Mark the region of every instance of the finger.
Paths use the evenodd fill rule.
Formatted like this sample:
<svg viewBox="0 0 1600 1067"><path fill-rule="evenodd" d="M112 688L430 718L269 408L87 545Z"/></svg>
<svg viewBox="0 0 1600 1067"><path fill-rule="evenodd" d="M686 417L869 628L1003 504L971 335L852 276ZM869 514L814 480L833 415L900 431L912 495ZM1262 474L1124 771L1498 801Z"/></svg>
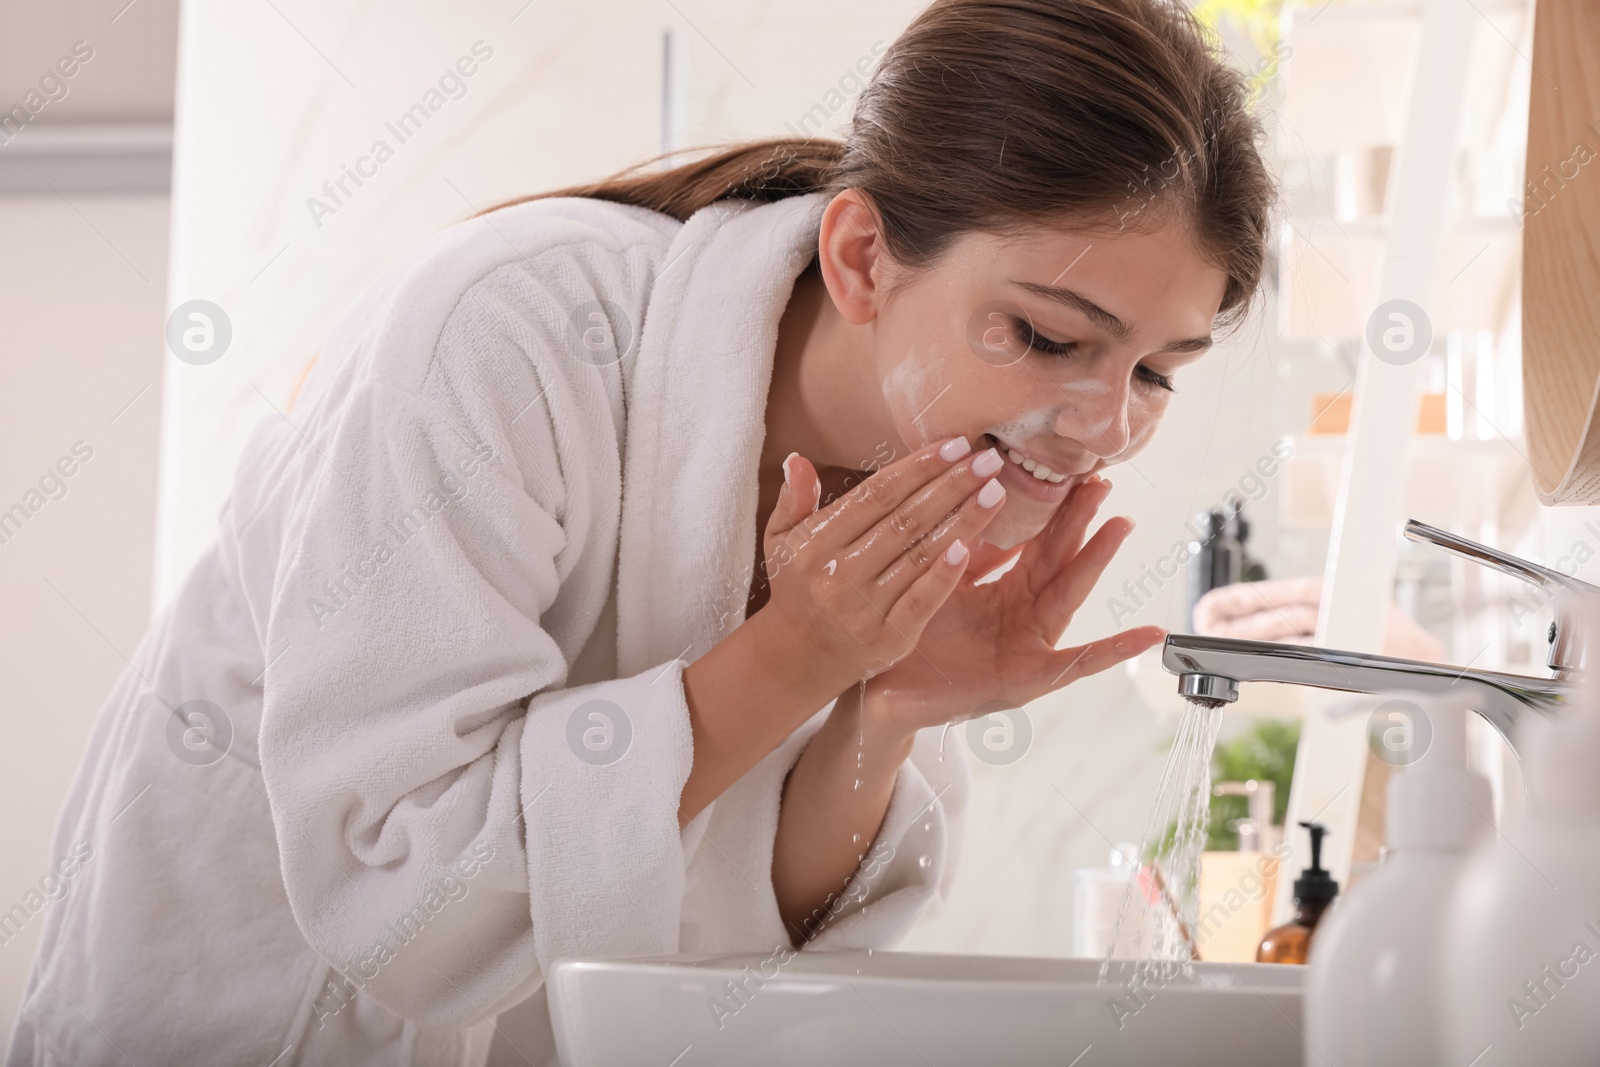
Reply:
<svg viewBox="0 0 1600 1067"><path fill-rule="evenodd" d="M794 560L795 548L790 545L788 538L796 523L814 511L820 495L820 480L813 465L797 453L791 453L783 463L785 477L778 498L768 519L763 536L762 578L770 582L779 570Z"/></svg>
<svg viewBox="0 0 1600 1067"><path fill-rule="evenodd" d="M1131 629L1085 645L1060 651L1051 656L1040 672L1035 687L1039 696L1066 685L1077 679L1093 674L1138 655L1162 642L1166 636L1166 631L1157 626L1145 626Z"/></svg>
<svg viewBox="0 0 1600 1067"><path fill-rule="evenodd" d="M812 463L797 453L791 453L783 462L784 480L777 503L767 521L766 536L771 537L785 533L807 515L814 511L820 495L820 479Z"/></svg>
<svg viewBox="0 0 1600 1067"><path fill-rule="evenodd" d="M1134 526L1132 518L1118 516L1106 521L1078 553L1065 562L1036 600L1036 610L1042 629L1055 640L1062 633Z"/></svg>
<svg viewBox="0 0 1600 1067"><path fill-rule="evenodd" d="M852 543L910 496L970 453L970 444L964 436L937 442L877 471L825 508L798 524L807 541L819 540L824 544L838 548Z"/></svg>
<svg viewBox="0 0 1600 1067"><path fill-rule="evenodd" d="M815 510L815 503L820 493L820 480L813 465L797 453L792 453L784 460L784 482L780 488L779 497L768 517L763 536L763 546L768 557L779 551L792 557L792 550L788 549L785 538L800 520Z"/></svg>
<svg viewBox="0 0 1600 1067"><path fill-rule="evenodd" d="M968 496L953 513L948 515L931 531L907 547L879 577L873 585L890 602L905 595L939 556L959 540L964 546L970 545L999 512L1004 499L1004 490L996 480L990 479L979 491Z"/></svg>
<svg viewBox="0 0 1600 1067"><path fill-rule="evenodd" d="M914 646L928 621L946 601L959 582L971 559L971 553L963 541L955 538L939 552L930 566L920 574L886 614L886 621Z"/></svg>
<svg viewBox="0 0 1600 1067"><path fill-rule="evenodd" d="M971 497L981 495L984 508L993 509L1004 499L1005 491L995 476L1004 463L997 451L991 448L959 461L946 472L909 496L847 548L843 556L860 572L873 577L882 575L920 539L924 537Z"/></svg>
<svg viewBox="0 0 1600 1067"><path fill-rule="evenodd" d="M1020 564L1043 584L1057 573L1065 560L1071 558L1080 550L1090 522L1109 494L1111 486L1109 481L1095 476L1079 484L1057 511L1043 533L1031 541Z"/></svg>

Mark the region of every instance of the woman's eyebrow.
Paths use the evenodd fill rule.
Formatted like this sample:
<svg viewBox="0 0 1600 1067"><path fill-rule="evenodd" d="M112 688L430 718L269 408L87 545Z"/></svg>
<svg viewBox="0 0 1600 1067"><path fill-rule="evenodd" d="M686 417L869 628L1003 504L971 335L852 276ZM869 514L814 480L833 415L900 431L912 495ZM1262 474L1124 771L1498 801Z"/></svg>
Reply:
<svg viewBox="0 0 1600 1067"><path fill-rule="evenodd" d="M1133 333L1132 327L1081 294L1066 288L1009 279L1010 283L1037 295L1053 300L1078 311L1117 340L1123 342L1129 341ZM1209 336L1172 341L1158 351L1165 353L1182 353L1202 351L1212 346L1214 340Z"/></svg>
<svg viewBox="0 0 1600 1067"><path fill-rule="evenodd" d="M1036 283L1008 279L1011 283L1039 296L1053 300L1078 311L1119 341L1125 342L1131 339L1133 331L1131 326L1082 295L1069 289Z"/></svg>

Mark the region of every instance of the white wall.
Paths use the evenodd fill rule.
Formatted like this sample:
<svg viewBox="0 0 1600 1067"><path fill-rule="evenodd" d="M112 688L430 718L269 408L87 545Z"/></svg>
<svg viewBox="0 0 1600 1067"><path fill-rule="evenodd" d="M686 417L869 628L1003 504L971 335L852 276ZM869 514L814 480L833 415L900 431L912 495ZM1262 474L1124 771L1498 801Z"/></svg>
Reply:
<svg viewBox="0 0 1600 1067"><path fill-rule="evenodd" d="M0 600L7 608L0 630L0 677L5 679L4 711L0 718L0 809L10 813L0 823L0 912L23 901L57 859L50 842L54 823L98 707L147 627L149 614L168 210L166 197L72 197L71 204L53 195L48 198L0 198L0 445L0 509L40 502L19 530L0 525ZM0 1033L9 1033L44 915L41 911L0 948ZM92 450L92 458L76 467L58 500L26 495L79 440Z"/></svg>
<svg viewBox="0 0 1600 1067"><path fill-rule="evenodd" d="M42 123L167 122L171 119L178 0L55 0L0 0L0 107L8 109L20 101L77 41L84 41L93 51L93 58L59 88L34 119Z"/></svg>

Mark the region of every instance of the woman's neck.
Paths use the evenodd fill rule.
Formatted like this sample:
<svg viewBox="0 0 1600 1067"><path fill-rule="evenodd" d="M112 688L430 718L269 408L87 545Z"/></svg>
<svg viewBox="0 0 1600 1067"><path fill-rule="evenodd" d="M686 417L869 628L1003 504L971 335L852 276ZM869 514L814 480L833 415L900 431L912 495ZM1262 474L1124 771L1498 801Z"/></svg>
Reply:
<svg viewBox="0 0 1600 1067"><path fill-rule="evenodd" d="M792 452L799 452L827 476L861 469L881 455L878 444L889 426L872 357L871 326L850 324L837 311L819 272L808 270L799 276L779 325L772 380L765 411L766 435L760 459L761 481L781 481L783 460Z"/></svg>
<svg viewBox="0 0 1600 1067"><path fill-rule="evenodd" d="M823 503L848 489L850 473L884 458L876 444L890 424L884 411L873 359L871 327L851 324L839 314L818 272L807 271L798 278L780 321L772 378L765 409L766 432L759 460L755 563L746 612L752 615L766 603L770 586L762 576L763 532L783 485L783 459L797 451L817 467Z"/></svg>

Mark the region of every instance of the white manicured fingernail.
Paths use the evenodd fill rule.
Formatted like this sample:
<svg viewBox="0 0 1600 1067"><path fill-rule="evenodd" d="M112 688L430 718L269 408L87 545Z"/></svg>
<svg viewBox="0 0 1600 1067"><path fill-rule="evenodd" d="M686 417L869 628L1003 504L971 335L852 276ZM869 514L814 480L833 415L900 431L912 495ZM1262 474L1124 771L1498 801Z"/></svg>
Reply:
<svg viewBox="0 0 1600 1067"><path fill-rule="evenodd" d="M946 441L939 449L939 455L947 461L953 462L970 452L970 444L965 436Z"/></svg>
<svg viewBox="0 0 1600 1067"><path fill-rule="evenodd" d="M969 550L959 538L952 544L944 555L945 562L953 566L959 565L969 554Z"/></svg>
<svg viewBox="0 0 1600 1067"><path fill-rule="evenodd" d="M997 505L1005 496L1005 489L996 478L992 478L978 491L977 500L980 506L986 508L991 508Z"/></svg>
<svg viewBox="0 0 1600 1067"><path fill-rule="evenodd" d="M799 455L798 452L791 452L784 460L782 466L784 474L784 479L785 487L789 489L792 495L793 492L791 462Z"/></svg>
<svg viewBox="0 0 1600 1067"><path fill-rule="evenodd" d="M981 477L987 477L999 471L1004 463L995 448L990 448L981 453L973 460L972 467L973 473Z"/></svg>

